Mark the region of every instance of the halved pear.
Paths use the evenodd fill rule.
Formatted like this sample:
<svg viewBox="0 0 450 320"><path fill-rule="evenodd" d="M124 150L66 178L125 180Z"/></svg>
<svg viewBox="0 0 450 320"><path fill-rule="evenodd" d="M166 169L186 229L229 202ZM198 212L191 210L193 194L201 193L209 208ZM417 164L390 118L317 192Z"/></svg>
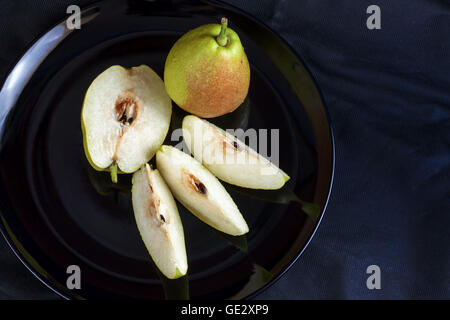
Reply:
<svg viewBox="0 0 450 320"><path fill-rule="evenodd" d="M157 267L167 278L172 279L178 278L186 274L188 266L187 261L183 227L175 201L169 189L161 176L157 170L152 170L150 166L147 164L133 175L132 196L132 203L137 226L146 247Z"/></svg>
<svg viewBox="0 0 450 320"><path fill-rule="evenodd" d="M247 224L235 203L226 190L213 174L206 169L196 160L187 154L171 146L163 145L157 153L156 158L157 167L176 199L180 202L191 212L201 220L214 228L225 233L232 235L242 235L249 231Z"/></svg>
<svg viewBox="0 0 450 320"><path fill-rule="evenodd" d="M101 171L106 170L110 171L113 181L117 182L117 172L133 173L152 158L163 142L168 130L172 109L172 105L162 80L150 67L143 65L127 69L121 66L115 65L103 72L95 79L87 90L83 105L81 118L83 133L85 153L91 165L97 170Z"/></svg>
<svg viewBox="0 0 450 320"><path fill-rule="evenodd" d="M183 120L182 128L184 141L195 158L199 161L217 177L227 183L247 188L272 190L279 189L289 180L289 176L274 164L241 141L234 136L211 123L192 115L188 115Z"/></svg>

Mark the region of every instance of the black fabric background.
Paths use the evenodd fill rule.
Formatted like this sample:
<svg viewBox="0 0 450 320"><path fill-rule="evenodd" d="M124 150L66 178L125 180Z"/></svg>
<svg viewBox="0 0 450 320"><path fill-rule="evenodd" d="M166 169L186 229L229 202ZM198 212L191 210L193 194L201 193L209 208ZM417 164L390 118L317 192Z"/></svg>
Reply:
<svg viewBox="0 0 450 320"><path fill-rule="evenodd" d="M320 227L307 250L289 272L273 286L257 297L263 299L306 299L327 298L350 299L373 299L450 298L450 89L450 2L442 0L410 0L406 1L376 0L298 0L227 0L235 5L263 20L289 42L309 66L323 93L330 113L336 139L336 165L335 182L328 209ZM0 77L3 81L9 70L37 36L62 19L69 4L85 5L91 1L63 0L18 0L0 2ZM28 272L8 249L5 241L0 239L0 299L55 299L55 295ZM381 7L382 30L368 30L366 26L366 9L372 3ZM381 267L381 290L367 290L366 285L366 268L373 263Z"/></svg>

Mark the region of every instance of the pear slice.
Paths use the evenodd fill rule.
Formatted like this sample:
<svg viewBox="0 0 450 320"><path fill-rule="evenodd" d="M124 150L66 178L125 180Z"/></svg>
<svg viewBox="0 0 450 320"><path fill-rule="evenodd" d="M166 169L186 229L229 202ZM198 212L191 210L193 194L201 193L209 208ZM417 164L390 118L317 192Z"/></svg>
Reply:
<svg viewBox="0 0 450 320"><path fill-rule="evenodd" d="M143 65L127 69L121 66L116 65L109 68L98 76L92 83L86 93L81 114L85 153L91 165L97 170L101 171L106 170L111 172L112 181L117 182L117 172L130 173L134 172L151 159L163 142L168 131L172 109L172 105L162 80L150 67Z"/></svg>
<svg viewBox="0 0 450 320"><path fill-rule="evenodd" d="M159 269L167 278L172 279L178 278L186 274L188 267L186 253L183 226L177 208L175 201L168 187L157 170L153 170L147 163L142 168L133 175L132 196L132 202L136 223L144 243L153 260Z"/></svg>
<svg viewBox="0 0 450 320"><path fill-rule="evenodd" d="M192 115L188 115L183 120L182 128L184 141L195 158L199 161L217 177L222 180L228 183L246 188L272 190L281 188L289 179L288 175L267 159L259 154L244 143L229 133L209 122Z"/></svg>
<svg viewBox="0 0 450 320"><path fill-rule="evenodd" d="M163 145L157 153L156 158L157 167L176 199L180 202L191 212L201 220L216 229L225 233L232 235L243 235L249 231L247 224L235 203L226 190L213 174L206 169L196 160L187 154L171 146Z"/></svg>

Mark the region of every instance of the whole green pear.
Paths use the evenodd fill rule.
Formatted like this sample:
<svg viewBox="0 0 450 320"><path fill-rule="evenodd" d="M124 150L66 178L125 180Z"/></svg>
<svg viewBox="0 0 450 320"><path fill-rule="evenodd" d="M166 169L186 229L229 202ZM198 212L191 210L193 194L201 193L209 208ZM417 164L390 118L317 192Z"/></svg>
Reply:
<svg viewBox="0 0 450 320"><path fill-rule="evenodd" d="M164 80L167 92L174 102L184 110L200 117L209 118L220 116L233 111L242 104L247 95L250 81L250 69L248 60L238 35L228 27L228 22L227 18L222 18L221 24L209 24L198 27L184 34L172 47L166 60L164 74Z"/></svg>

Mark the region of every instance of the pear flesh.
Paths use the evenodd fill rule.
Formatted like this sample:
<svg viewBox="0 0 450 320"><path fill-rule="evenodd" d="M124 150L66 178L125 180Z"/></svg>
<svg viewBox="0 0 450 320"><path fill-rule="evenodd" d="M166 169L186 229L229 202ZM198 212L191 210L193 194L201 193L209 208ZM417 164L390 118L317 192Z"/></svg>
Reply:
<svg viewBox="0 0 450 320"><path fill-rule="evenodd" d="M183 138L190 151L198 161L199 161L217 177L225 182L245 188L273 190L281 188L290 177L275 165L239 140L234 136L209 122L192 115L184 117L182 126L183 134Z"/></svg>
<svg viewBox="0 0 450 320"><path fill-rule="evenodd" d="M156 159L157 167L176 199L191 212L201 220L216 229L225 233L232 235L243 235L249 231L247 224L235 203L231 197L223 186L212 173L205 168L196 160L182 151L170 146L163 145L156 155Z"/></svg>
<svg viewBox="0 0 450 320"><path fill-rule="evenodd" d="M97 170L110 170L113 177L118 171L128 173L134 172L151 159L163 142L168 130L172 109L171 100L166 91L163 81L150 67L143 65L127 69L121 66L116 65L109 68L98 76L92 83L88 89L84 100L82 112L82 122L85 152L90 164Z"/></svg>
<svg viewBox="0 0 450 320"><path fill-rule="evenodd" d="M169 189L161 176L157 170L152 170L148 164L147 164L133 175L132 196L132 202L136 223L144 243L153 260L159 269L167 278L172 279L178 278L186 274L188 268L183 227L177 208L175 201Z"/></svg>

